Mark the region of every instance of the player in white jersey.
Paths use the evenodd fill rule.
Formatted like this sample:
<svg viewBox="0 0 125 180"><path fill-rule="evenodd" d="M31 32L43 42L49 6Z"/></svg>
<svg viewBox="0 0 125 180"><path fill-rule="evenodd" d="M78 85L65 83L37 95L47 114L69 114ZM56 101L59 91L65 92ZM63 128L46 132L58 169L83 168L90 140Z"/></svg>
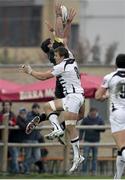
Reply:
<svg viewBox="0 0 125 180"><path fill-rule="evenodd" d="M53 125L57 126L57 129L52 132L55 136L59 136L63 133L62 128L61 130L58 120L58 116L54 112L58 110L63 111L63 115L65 120L65 124L70 136L71 142L73 148L74 156L73 165L69 172L73 172L79 165L84 159L85 158L81 156L79 150L79 139L78 132L76 129L76 124L78 117L78 113L84 102L84 97L83 95L84 91L81 85L78 69L75 59L71 59L69 58L69 54L67 49L63 47L58 47L55 51L55 57L56 63L57 65L53 67L54 68L50 70L45 72L39 72L32 70L32 69L29 65L25 65L25 64L21 66L21 70L25 73L29 74L34 77L40 80L45 80L54 77L54 76L59 77L60 82L63 86L63 90L65 95L65 97L61 99L57 99L49 102L45 104L44 109L44 110L47 115L49 120Z"/></svg>
<svg viewBox="0 0 125 180"><path fill-rule="evenodd" d="M103 82L101 86L97 91L95 97L98 100L105 100L107 97L106 93L107 91L108 90L110 102L110 118L111 128L112 134L118 148L118 153L116 161L116 165L117 171L115 175L114 179L121 179L125 166L125 54L119 54L116 58L116 67L117 67L116 71L113 72L105 76Z"/></svg>
<svg viewBox="0 0 125 180"><path fill-rule="evenodd" d="M56 3L55 7L55 11L56 19L55 29L47 22L46 24L48 28L48 29L53 35L53 40L49 38L42 42L41 47L41 49L47 54L49 61L55 65L56 65L56 63L54 57L54 49L55 49L60 46L63 46L68 49L69 55L69 56L72 60L74 58L72 54L69 50L67 46L67 42L69 38L71 26L71 22L72 22L74 17L76 14L76 13L75 9L71 8L68 13L68 17L67 22L64 27L63 25L62 18L61 5L60 3ZM40 119L37 115L27 126L26 129L26 133L28 134L32 132L35 127L39 125L42 121L45 121L47 117L46 117L45 113L43 113L40 115ZM65 97L65 96L63 93L63 89L58 77L56 78L55 97L58 99ZM84 103L83 106L80 108L78 120L80 120L84 115ZM46 135L45 136L47 139L51 140L55 138L54 134L53 132ZM64 138L62 135L61 137L57 137L60 143L65 144ZM65 129L65 123L64 121L59 125L61 126L64 131ZM52 124L53 129L56 130L57 130L57 126L54 124ZM58 114L60 113L55 111L55 115L60 115Z"/></svg>

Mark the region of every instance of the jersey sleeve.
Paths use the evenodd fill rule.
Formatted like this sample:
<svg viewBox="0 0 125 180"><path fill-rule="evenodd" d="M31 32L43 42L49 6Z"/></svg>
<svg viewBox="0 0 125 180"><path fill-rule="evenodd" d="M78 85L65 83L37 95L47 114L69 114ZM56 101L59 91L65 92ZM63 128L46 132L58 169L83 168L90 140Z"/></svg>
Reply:
<svg viewBox="0 0 125 180"><path fill-rule="evenodd" d="M59 64L53 67L52 73L54 76L58 76L62 74L64 71L64 64L62 63Z"/></svg>
<svg viewBox="0 0 125 180"><path fill-rule="evenodd" d="M74 59L74 57L71 51L68 49L69 57L69 58Z"/></svg>
<svg viewBox="0 0 125 180"><path fill-rule="evenodd" d="M108 89L109 88L109 84L111 77L112 79L112 74L112 73L105 76L104 77L102 82L101 87Z"/></svg>
<svg viewBox="0 0 125 180"><path fill-rule="evenodd" d="M74 59L74 55L73 54L69 49L67 46L67 49L69 54L69 58Z"/></svg>

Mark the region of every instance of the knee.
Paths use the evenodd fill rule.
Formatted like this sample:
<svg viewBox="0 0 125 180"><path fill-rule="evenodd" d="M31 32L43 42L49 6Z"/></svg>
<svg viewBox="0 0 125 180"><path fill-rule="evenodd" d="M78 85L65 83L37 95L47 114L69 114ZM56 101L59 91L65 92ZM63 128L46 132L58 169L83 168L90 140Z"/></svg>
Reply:
<svg viewBox="0 0 125 180"><path fill-rule="evenodd" d="M66 120L65 122L65 126L68 132L71 133L73 132L76 125L76 122L78 121L74 120Z"/></svg>

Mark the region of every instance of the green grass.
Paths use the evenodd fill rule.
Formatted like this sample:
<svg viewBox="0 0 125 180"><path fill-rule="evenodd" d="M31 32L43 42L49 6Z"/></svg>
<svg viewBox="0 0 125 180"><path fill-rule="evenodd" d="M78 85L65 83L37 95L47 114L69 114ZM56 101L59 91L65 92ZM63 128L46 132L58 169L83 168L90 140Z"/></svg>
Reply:
<svg viewBox="0 0 125 180"><path fill-rule="evenodd" d="M72 175L57 175L43 174L39 174L33 173L35 174L25 175L21 174L17 175L4 174L0 174L0 179L113 179L113 177L103 176L88 176Z"/></svg>

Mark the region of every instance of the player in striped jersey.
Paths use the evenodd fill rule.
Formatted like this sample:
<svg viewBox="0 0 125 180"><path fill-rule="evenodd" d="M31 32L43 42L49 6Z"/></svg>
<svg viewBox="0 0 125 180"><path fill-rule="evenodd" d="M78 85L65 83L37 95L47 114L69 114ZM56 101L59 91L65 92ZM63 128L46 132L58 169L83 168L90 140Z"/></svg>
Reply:
<svg viewBox="0 0 125 180"><path fill-rule="evenodd" d="M116 71L113 72L105 76L103 82L101 86L97 91L95 97L98 100L105 100L107 97L107 93L106 95L107 90L108 90L110 102L110 115L109 119L110 121L112 134L118 148L118 153L116 161L116 166L117 170L114 179L120 180L124 170L125 166L125 54L119 54L116 58L116 67L117 67Z"/></svg>
<svg viewBox="0 0 125 180"><path fill-rule="evenodd" d="M77 169L79 165L84 159L85 158L80 155L79 148L79 139L78 132L76 129L76 124L78 117L79 111L82 106L84 102L84 91L81 85L78 68L75 59L73 59L69 58L69 54L67 49L63 47L58 47L55 51L55 57L56 63L57 65L53 67L54 68L50 70L45 72L38 72L34 70L28 65L22 65L21 69L23 72L28 74L40 80L45 80L54 77L54 76L59 77L60 82L63 86L63 91L65 95L65 97L61 99L57 99L49 102L45 104L44 109L45 112L50 122L58 128L51 133L55 136L61 136L63 133L62 129L61 129L58 121L58 117L55 113L55 111L59 111L57 110L63 111L63 115L65 120L65 124L70 136L71 142L73 148L74 156L73 165L71 169L70 168L70 172L72 172Z"/></svg>
<svg viewBox="0 0 125 180"><path fill-rule="evenodd" d="M69 12L69 14L67 22L65 25L65 27L63 30L63 25L61 15L61 4L58 4L57 2L56 7L56 11L55 9L56 15L56 20L55 31L53 28L50 24L47 23L47 26L50 32L54 33L53 34L54 41L51 41L53 40L49 38L42 42L41 47L41 48L47 55L50 62L54 65L56 65L56 62L54 58L54 49L55 49L60 46L64 46L68 49L67 44L67 40L69 36L69 34L71 27L71 22L72 22L74 17L76 13L74 9L71 8ZM46 120L46 116L43 112L40 116L40 120L39 122L39 118L35 117L27 126L27 131L25 132L29 133L41 122L45 120ZM59 77L56 77L56 83L55 94L55 98L61 98L65 97L65 94L63 92L63 87L64 85L60 83ZM81 107L79 114L79 119L83 118L84 114L84 104L83 107ZM53 139L52 133L51 133L47 135L46 134L46 138L49 139ZM62 129L64 130L65 128L65 124L63 121L61 124ZM64 144L63 138L59 137L58 140L62 143ZM74 58L71 52L68 50L70 56L70 58ZM56 126L53 125L53 128L56 129Z"/></svg>

